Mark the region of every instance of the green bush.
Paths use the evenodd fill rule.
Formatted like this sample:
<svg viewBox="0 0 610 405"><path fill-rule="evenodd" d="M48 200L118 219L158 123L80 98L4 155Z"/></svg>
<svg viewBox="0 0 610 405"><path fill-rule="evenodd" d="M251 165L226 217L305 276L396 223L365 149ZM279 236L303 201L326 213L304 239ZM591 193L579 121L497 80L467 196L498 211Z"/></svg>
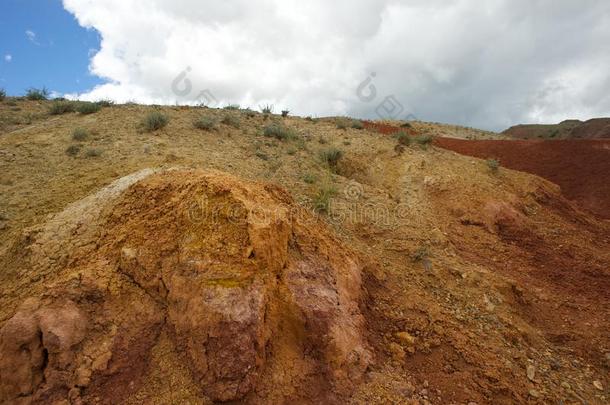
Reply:
<svg viewBox="0 0 610 405"><path fill-rule="evenodd" d="M49 109L49 114L54 115L60 115L66 113L74 112L76 107L75 103L71 101L53 101Z"/></svg>
<svg viewBox="0 0 610 405"><path fill-rule="evenodd" d="M317 179L316 176L315 176L311 174L305 174L303 177L303 181L308 184L313 184L315 183Z"/></svg>
<svg viewBox="0 0 610 405"><path fill-rule="evenodd" d="M500 161L496 159L488 159L486 163L492 173L496 174L499 170L500 166Z"/></svg>
<svg viewBox="0 0 610 405"><path fill-rule="evenodd" d="M240 128L240 121L236 116L227 114L229 115L224 116L221 122L223 124L231 126L235 128Z"/></svg>
<svg viewBox="0 0 610 405"><path fill-rule="evenodd" d="M338 163L343 156L343 152L341 150L334 148L331 148L324 150L320 153L320 157L322 161L328 165L333 170L337 168Z"/></svg>
<svg viewBox="0 0 610 405"><path fill-rule="evenodd" d="M410 145L412 141L412 137L404 131L399 131L395 136L399 144L406 146Z"/></svg>
<svg viewBox="0 0 610 405"><path fill-rule="evenodd" d="M102 155L102 151L99 149L88 149L86 152L86 156L89 157L98 157Z"/></svg>
<svg viewBox="0 0 610 405"><path fill-rule="evenodd" d="M288 117L288 116L290 112L289 110L284 110L281 112L281 116L284 118Z"/></svg>
<svg viewBox="0 0 610 405"><path fill-rule="evenodd" d="M87 140L89 138L89 134L85 129L79 128L77 128L73 130L72 135L72 140L80 142Z"/></svg>
<svg viewBox="0 0 610 405"><path fill-rule="evenodd" d="M223 108L226 110L238 110L240 109L240 105L238 104L230 104L226 106Z"/></svg>
<svg viewBox="0 0 610 405"><path fill-rule="evenodd" d="M0 101L4 101L4 100L6 97L6 93L4 89L0 88Z"/></svg>
<svg viewBox="0 0 610 405"><path fill-rule="evenodd" d="M411 259L415 262L420 262L424 261L428 259L430 255L429 248L426 246L420 246L413 254Z"/></svg>
<svg viewBox="0 0 610 405"><path fill-rule="evenodd" d="M77 112L84 115L88 114L92 114L97 112L101 110L101 105L97 103L85 102L79 102L76 107Z"/></svg>
<svg viewBox="0 0 610 405"><path fill-rule="evenodd" d="M217 121L214 119L210 117L204 116L196 120L194 123L195 128L202 130L211 131L216 129Z"/></svg>
<svg viewBox="0 0 610 405"><path fill-rule="evenodd" d="M364 124L362 121L358 120L352 120L351 125L352 128L360 130L364 129Z"/></svg>
<svg viewBox="0 0 610 405"><path fill-rule="evenodd" d="M265 114L272 114L274 109L274 106L269 104L265 105L260 107L262 113Z"/></svg>
<svg viewBox="0 0 610 405"><path fill-rule="evenodd" d="M336 188L332 185L323 185L318 191L313 200L313 206L315 211L321 213L330 213L331 203L332 197L337 193Z"/></svg>
<svg viewBox="0 0 610 405"><path fill-rule="evenodd" d="M264 135L268 137L272 137L281 140L295 139L297 137L295 133L290 129L278 123L274 123L264 128Z"/></svg>
<svg viewBox="0 0 610 405"><path fill-rule="evenodd" d="M26 98L30 100L40 101L43 100L47 100L47 99L49 95L49 91L44 87L42 89L32 88L28 89L26 92Z"/></svg>
<svg viewBox="0 0 610 405"><path fill-rule="evenodd" d="M65 151L67 155L72 156L76 156L80 151L80 146L78 145L71 145Z"/></svg>
<svg viewBox="0 0 610 405"><path fill-rule="evenodd" d="M419 135L415 137L415 142L422 146L422 147L426 147L432 143L433 139L434 138L430 135Z"/></svg>
<svg viewBox="0 0 610 405"><path fill-rule="evenodd" d="M152 111L146 115L142 122L142 125L146 131L151 132L158 130L165 127L169 123L169 118L165 115L158 111Z"/></svg>
<svg viewBox="0 0 610 405"><path fill-rule="evenodd" d="M337 121L337 128L341 130L344 130L348 128L349 124L348 120L344 119L341 119Z"/></svg>
<svg viewBox="0 0 610 405"><path fill-rule="evenodd" d="M99 100L95 103L97 104L101 107L110 107L114 105L114 101L105 99L101 99L103 100Z"/></svg>

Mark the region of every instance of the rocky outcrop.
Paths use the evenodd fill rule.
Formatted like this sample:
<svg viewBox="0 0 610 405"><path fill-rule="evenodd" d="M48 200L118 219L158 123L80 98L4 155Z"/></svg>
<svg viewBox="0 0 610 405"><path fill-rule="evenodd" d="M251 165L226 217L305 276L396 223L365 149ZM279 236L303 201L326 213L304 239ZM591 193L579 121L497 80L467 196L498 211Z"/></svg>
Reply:
<svg viewBox="0 0 610 405"><path fill-rule="evenodd" d="M204 398L215 401L274 402L306 397L337 401L359 381L372 358L363 336L364 319L359 310L361 278L359 260L310 214L297 207L286 193L275 186L245 183L222 173L191 170L171 170L160 172L147 171L123 179L50 219L46 224L29 232L29 272L40 274L39 284L46 287L41 295L25 300L16 313L0 327L0 398L3 403L120 403L134 396L149 371L150 354L162 331L172 338L178 355L187 365ZM311 387L312 371L328 385L317 390ZM285 390L271 389L281 384Z"/></svg>

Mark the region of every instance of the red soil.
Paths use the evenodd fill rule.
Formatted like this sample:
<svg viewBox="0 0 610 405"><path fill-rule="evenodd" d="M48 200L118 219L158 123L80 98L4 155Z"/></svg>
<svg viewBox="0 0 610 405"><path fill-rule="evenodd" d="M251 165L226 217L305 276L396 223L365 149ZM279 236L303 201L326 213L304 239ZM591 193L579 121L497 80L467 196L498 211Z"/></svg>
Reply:
<svg viewBox="0 0 610 405"><path fill-rule="evenodd" d="M610 140L560 140L550 141L534 140L530 141L520 140L503 141L499 140L479 140L475 141L445 138L437 138L434 145L466 155L484 159L492 158L500 161L503 167L535 174L559 185L567 198L576 202L582 208L590 211L601 218L610 219L610 182L608 178L610 174Z"/></svg>

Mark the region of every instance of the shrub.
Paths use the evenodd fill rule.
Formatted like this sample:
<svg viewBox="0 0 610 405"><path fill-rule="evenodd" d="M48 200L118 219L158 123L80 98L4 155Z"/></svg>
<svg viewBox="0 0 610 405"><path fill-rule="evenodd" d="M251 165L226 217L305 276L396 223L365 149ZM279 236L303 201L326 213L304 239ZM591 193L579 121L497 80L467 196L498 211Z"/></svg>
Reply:
<svg viewBox="0 0 610 405"><path fill-rule="evenodd" d="M499 170L500 166L500 161L496 159L488 159L486 163L492 173L496 174Z"/></svg>
<svg viewBox="0 0 610 405"><path fill-rule="evenodd" d="M202 130L211 131L216 129L216 124L217 126L216 120L210 117L203 116L198 119L194 122L195 129L196 128Z"/></svg>
<svg viewBox="0 0 610 405"><path fill-rule="evenodd" d="M252 110L249 108L248 108L244 110L245 114L246 114L247 118L254 118L256 116L256 112Z"/></svg>
<svg viewBox="0 0 610 405"><path fill-rule="evenodd" d="M348 121L344 119L341 119L337 121L337 128L341 130L346 130L349 125Z"/></svg>
<svg viewBox="0 0 610 405"><path fill-rule="evenodd" d="M267 161L269 160L269 156L266 153L259 151L257 153L256 151L256 156L262 160Z"/></svg>
<svg viewBox="0 0 610 405"><path fill-rule="evenodd" d="M406 146L408 146L411 144L412 140L411 136L405 132L403 131L399 131L395 136L399 144Z"/></svg>
<svg viewBox="0 0 610 405"><path fill-rule="evenodd" d="M158 111L149 112L142 122L143 127L146 131L151 132L158 130L166 126L169 122L169 118L165 115Z"/></svg>
<svg viewBox="0 0 610 405"><path fill-rule="evenodd" d="M423 147L426 147L432 143L433 139L433 137L429 135L420 135L415 137L415 142L416 142Z"/></svg>
<svg viewBox="0 0 610 405"><path fill-rule="evenodd" d="M238 104L230 104L226 106L223 108L226 110L238 110L240 109L240 105Z"/></svg>
<svg viewBox="0 0 610 405"><path fill-rule="evenodd" d="M70 156L76 156L80 151L80 146L78 145L71 145L66 149L65 153Z"/></svg>
<svg viewBox="0 0 610 405"><path fill-rule="evenodd" d="M6 97L6 93L4 89L0 88L0 101L3 101Z"/></svg>
<svg viewBox="0 0 610 405"><path fill-rule="evenodd" d="M101 107L110 107L114 105L114 101L106 99L101 99L103 100L99 100L95 103L97 104Z"/></svg>
<svg viewBox="0 0 610 405"><path fill-rule="evenodd" d="M410 128L413 126L408 122L405 123L400 126L403 128Z"/></svg>
<svg viewBox="0 0 610 405"><path fill-rule="evenodd" d="M32 88L28 89L26 92L26 98L30 100L40 101L43 100L47 100L47 99L49 95L49 91L44 87L42 89Z"/></svg>
<svg viewBox="0 0 610 405"><path fill-rule="evenodd" d="M289 110L282 110L281 115L284 118L288 117L288 116L290 112Z"/></svg>
<svg viewBox="0 0 610 405"><path fill-rule="evenodd" d="M79 102L76 107L77 112L84 115L87 114L92 114L97 112L101 109L101 105L97 103L85 102Z"/></svg>
<svg viewBox="0 0 610 405"><path fill-rule="evenodd" d="M311 174L305 174L303 177L303 181L308 184L312 184L316 182L316 180L317 180L315 176Z"/></svg>
<svg viewBox="0 0 610 405"><path fill-rule="evenodd" d="M279 140L295 139L297 137L295 133L290 129L278 123L274 123L264 128L264 135L268 137L273 137Z"/></svg>
<svg viewBox="0 0 610 405"><path fill-rule="evenodd" d="M65 113L74 112L76 107L74 102L70 101L53 101L49 109L49 114L54 115L60 115Z"/></svg>
<svg viewBox="0 0 610 405"><path fill-rule="evenodd" d="M430 255L430 254L429 250L427 246L421 246L413 253L412 258L413 262L421 262L428 259Z"/></svg>
<svg viewBox="0 0 610 405"><path fill-rule="evenodd" d="M267 114L272 114L275 106L268 104L260 107L262 113Z"/></svg>
<svg viewBox="0 0 610 405"><path fill-rule="evenodd" d="M98 157L102 155L102 151L99 149L88 149L86 152L86 156L89 157Z"/></svg>
<svg viewBox="0 0 610 405"><path fill-rule="evenodd" d="M315 211L321 213L326 213L330 212L331 205L331 201L332 197L336 194L336 188L332 185L323 185L318 191L316 195L313 200L313 206Z"/></svg>
<svg viewBox="0 0 610 405"><path fill-rule="evenodd" d="M360 130L364 129L364 125L362 121L358 120L352 120L351 125L352 128Z"/></svg>
<svg viewBox="0 0 610 405"><path fill-rule="evenodd" d="M239 128L240 126L240 121L236 116L232 115L225 115L220 123L231 126L235 128Z"/></svg>
<svg viewBox="0 0 610 405"><path fill-rule="evenodd" d="M76 128L72 133L72 140L80 142L87 140L89 137L89 133L84 129L80 128Z"/></svg>
<svg viewBox="0 0 610 405"><path fill-rule="evenodd" d="M338 162L342 158L343 154L341 150L334 148L328 148L330 149L323 150L320 154L321 160L327 164L332 170L336 169Z"/></svg>

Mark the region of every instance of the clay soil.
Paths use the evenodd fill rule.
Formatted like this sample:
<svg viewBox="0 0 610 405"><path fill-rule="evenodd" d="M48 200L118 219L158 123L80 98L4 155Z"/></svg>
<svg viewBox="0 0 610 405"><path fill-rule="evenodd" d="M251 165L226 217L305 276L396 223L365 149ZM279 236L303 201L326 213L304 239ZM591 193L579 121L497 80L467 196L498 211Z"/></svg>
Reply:
<svg viewBox="0 0 610 405"><path fill-rule="evenodd" d="M608 177L610 173L610 140L568 140L546 141L535 140L531 141L498 141L486 140L470 141L455 139L439 138L434 142L437 146L466 155L484 159L498 159L502 166L516 170L528 172L547 179L559 185L564 196L577 202L580 207L588 210L601 218L610 219L610 181Z"/></svg>

